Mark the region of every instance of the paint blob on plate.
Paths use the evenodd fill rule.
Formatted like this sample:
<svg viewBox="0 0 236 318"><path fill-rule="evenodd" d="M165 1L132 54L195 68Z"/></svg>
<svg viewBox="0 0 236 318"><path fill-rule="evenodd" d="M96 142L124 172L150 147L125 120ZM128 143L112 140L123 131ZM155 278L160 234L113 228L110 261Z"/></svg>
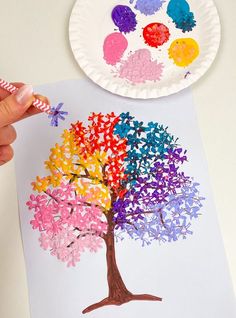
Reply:
<svg viewBox="0 0 236 318"><path fill-rule="evenodd" d="M158 63L156 60L152 60L151 52L147 49L139 49L130 55L127 60L121 61L121 64L118 70L118 74L120 78L126 79L133 84L137 84L144 83L147 81L160 81L163 71L163 67L164 67L162 63Z"/></svg>
<svg viewBox="0 0 236 318"><path fill-rule="evenodd" d="M71 46L78 63L87 75L97 84L111 92L126 97L147 99L156 98L177 92L197 81L207 70L214 59L218 50L220 35L220 26L219 17L213 1L201 0L104 0L97 1L90 0L77 0L70 23L70 36Z"/></svg>
<svg viewBox="0 0 236 318"><path fill-rule="evenodd" d="M144 28L143 32L143 36L146 44L150 45L149 46L157 48L165 43L169 40L170 34L168 27L161 23L151 23Z"/></svg>
<svg viewBox="0 0 236 318"><path fill-rule="evenodd" d="M172 19L176 26L176 28L181 29L184 33L192 31L193 29L196 25L196 21L195 21L193 12L190 11L190 7L187 1L185 0L170 0L170 1L167 8L167 12L168 16Z"/></svg>
<svg viewBox="0 0 236 318"><path fill-rule="evenodd" d="M198 57L199 53L199 46L197 42L194 39L190 38L181 38L174 41L173 41L169 49L169 57L173 60L176 65L181 67L185 67L189 65Z"/></svg>
<svg viewBox="0 0 236 318"><path fill-rule="evenodd" d="M116 32L109 35L105 38L104 45L103 44L104 59L106 63L112 65L116 65L121 59L124 53L128 46L128 42L124 35L122 33Z"/></svg>
<svg viewBox="0 0 236 318"><path fill-rule="evenodd" d="M137 23L136 16L136 14L132 11L130 7L125 5L118 5L116 6L115 6L112 12L112 19L114 23L119 29L119 31L125 33L129 33L133 31L135 31Z"/></svg>
<svg viewBox="0 0 236 318"><path fill-rule="evenodd" d="M136 0L135 3L135 9L139 11L141 13L147 16L155 14L156 12L160 10L162 6L165 1L166 0ZM130 0L131 5L134 1L135 0Z"/></svg>
<svg viewBox="0 0 236 318"><path fill-rule="evenodd" d="M105 38L103 47L104 55L104 59L108 65L117 66L111 71L116 74L121 78L126 79L133 84L145 83L147 81L160 81L164 67L162 63L152 59L151 51L142 47L134 52L129 54L127 58L123 59L124 54L128 46L128 38L130 41L130 34L127 38L121 33L129 33L134 31L139 33L140 31L136 28L138 23L135 12L133 12L129 6L119 4L114 7L111 14L111 18L120 31L112 33ZM182 39L180 38L172 42L168 52L169 58L173 60L175 65L181 67L185 67L192 63L199 55L199 47L197 42L191 38ZM197 25L193 14L190 10L190 6L186 0L169 0L167 7L167 14L172 18L176 28L181 29L183 32L190 31ZM153 48L158 48L169 41L171 34L170 30L165 24L158 22L152 22L145 26L142 33L145 44ZM134 4L134 8L142 14L147 16L151 16L160 10L166 0L129 0L129 4Z"/></svg>

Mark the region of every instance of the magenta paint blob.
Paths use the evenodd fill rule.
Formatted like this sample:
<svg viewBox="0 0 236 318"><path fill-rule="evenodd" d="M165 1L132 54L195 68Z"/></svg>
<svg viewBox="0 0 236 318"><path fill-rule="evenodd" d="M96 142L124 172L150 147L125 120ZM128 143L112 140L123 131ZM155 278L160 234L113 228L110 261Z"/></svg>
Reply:
<svg viewBox="0 0 236 318"><path fill-rule="evenodd" d="M116 65L121 59L124 53L128 46L128 42L124 35L121 33L116 32L109 35L105 38L103 48L104 55L104 59L108 65Z"/></svg>
<svg viewBox="0 0 236 318"><path fill-rule="evenodd" d="M132 11L130 7L125 5L119 5L115 6L112 12L112 19L114 23L119 29L120 32L127 33L134 31L135 31L137 23L136 16L136 14Z"/></svg>
<svg viewBox="0 0 236 318"><path fill-rule="evenodd" d="M121 61L121 65L118 70L118 74L120 78L123 78L128 80L134 84L144 83L147 81L160 81L163 71L163 67L164 67L162 63L158 63L156 60L152 60L151 53L148 49L139 49L129 56L127 60Z"/></svg>

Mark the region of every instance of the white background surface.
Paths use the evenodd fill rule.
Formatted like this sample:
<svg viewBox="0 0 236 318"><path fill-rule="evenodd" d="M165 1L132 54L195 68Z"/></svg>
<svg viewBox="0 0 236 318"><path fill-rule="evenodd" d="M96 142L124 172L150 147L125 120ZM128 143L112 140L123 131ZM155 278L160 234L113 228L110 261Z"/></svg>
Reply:
<svg viewBox="0 0 236 318"><path fill-rule="evenodd" d="M221 50L212 68L193 88L194 96L202 138L209 166L210 177L229 263L236 291L236 233L235 229L236 221L235 193L236 163L235 139L236 133L236 89L235 38L236 22L235 18L236 4L235 0L217 0L216 2L221 18L223 31ZM0 0L0 76L9 81L21 81L36 84L81 77L82 73L74 60L69 46L67 30L69 17L74 1L68 0L43 0L39 1L23 0L12 0L7 2ZM13 162L0 168L0 316L4 318L29 318L28 301L24 262L19 227ZM33 137L34 132L29 132Z"/></svg>

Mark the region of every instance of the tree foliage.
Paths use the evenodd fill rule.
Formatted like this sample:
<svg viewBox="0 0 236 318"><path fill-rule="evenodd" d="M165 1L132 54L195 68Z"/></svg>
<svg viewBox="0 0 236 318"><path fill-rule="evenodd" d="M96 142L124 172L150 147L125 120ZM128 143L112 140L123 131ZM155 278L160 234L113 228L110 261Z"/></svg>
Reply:
<svg viewBox="0 0 236 318"><path fill-rule="evenodd" d="M71 128L63 132L61 145L57 144L52 148L49 158L45 163L45 167L49 172L47 176L39 177L32 183L33 190L39 193L31 195L27 205L35 213L31 223L32 227L40 231L40 241L42 248L51 250L51 254L73 266L80 260L81 253L87 249L93 253L103 246L103 242L108 230L108 218L112 220L114 235L117 239L123 239L128 236L133 239L142 241L142 245L150 244L154 241L167 242L175 241L192 233L191 226L191 221L199 216L203 198L199 195L198 184L181 170L182 166L187 160L186 152L177 144L178 140L168 132L168 128L150 121L146 126L143 122L138 121L128 113L123 113L117 116L113 113L107 114L98 114L92 113L89 117L87 127L81 121L71 125Z"/></svg>

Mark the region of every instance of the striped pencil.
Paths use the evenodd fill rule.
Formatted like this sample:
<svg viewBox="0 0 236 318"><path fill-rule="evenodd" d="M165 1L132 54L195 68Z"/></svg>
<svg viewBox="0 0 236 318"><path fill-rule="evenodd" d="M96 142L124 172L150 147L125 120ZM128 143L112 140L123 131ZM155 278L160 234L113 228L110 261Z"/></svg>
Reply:
<svg viewBox="0 0 236 318"><path fill-rule="evenodd" d="M35 98L35 101L31 104L40 110L48 114L51 114L51 109L50 105L47 104L38 99ZM15 86L10 83L7 82L2 79L0 79L0 87L1 87L7 91L12 94L16 92L19 89L15 87Z"/></svg>
<svg viewBox="0 0 236 318"><path fill-rule="evenodd" d="M34 102L31 104L35 107L44 112L48 114L50 119L51 119L51 125L54 126L58 126L58 121L59 119L64 120L64 115L68 115L68 112L65 112L60 110L63 104L61 103L56 107L52 107L44 102L36 98L35 98ZM16 92L18 89L18 88L2 79L0 79L0 87L12 94Z"/></svg>

